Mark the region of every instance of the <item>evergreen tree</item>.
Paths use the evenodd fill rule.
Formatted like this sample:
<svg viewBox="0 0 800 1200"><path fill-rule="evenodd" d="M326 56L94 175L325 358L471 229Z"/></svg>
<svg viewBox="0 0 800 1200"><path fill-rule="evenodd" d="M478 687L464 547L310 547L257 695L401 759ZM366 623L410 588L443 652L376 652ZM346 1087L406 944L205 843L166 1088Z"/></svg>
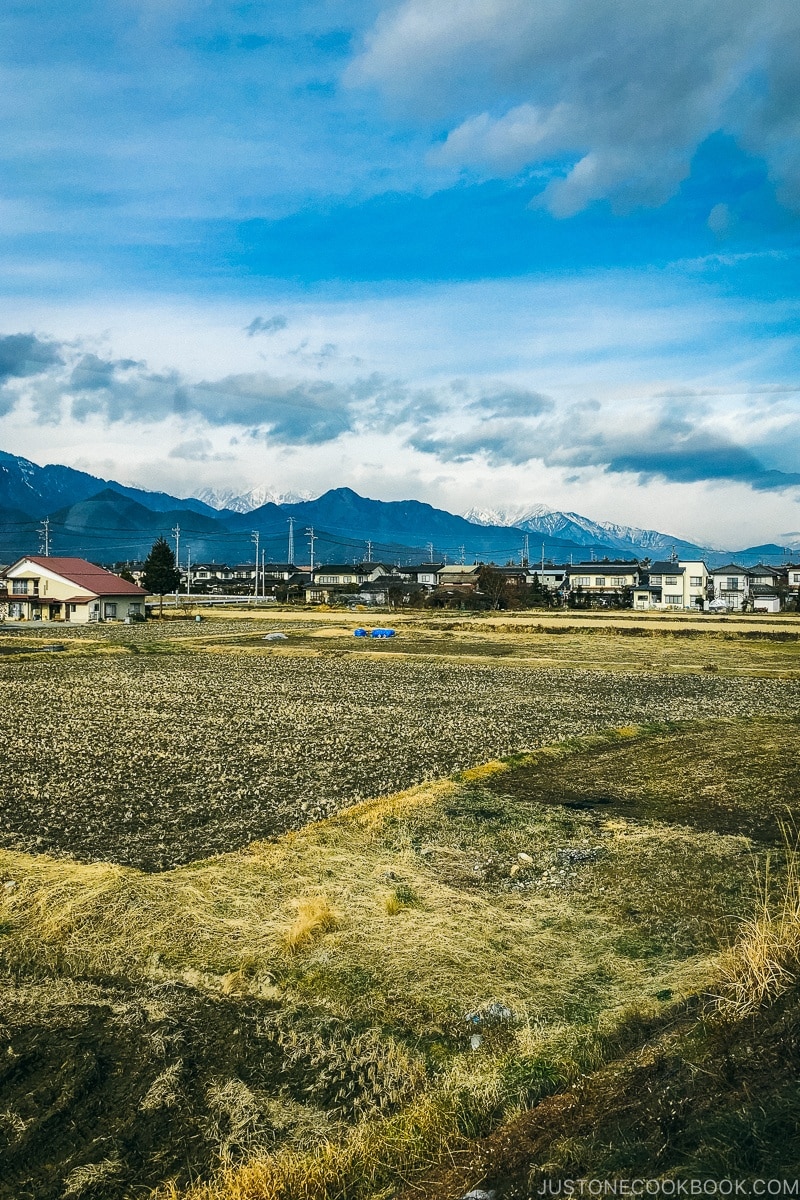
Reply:
<svg viewBox="0 0 800 1200"><path fill-rule="evenodd" d="M160 596L160 615L163 619L163 604L164 594L176 592L180 583L180 573L176 567L174 554L169 544L164 537L159 537L153 545L144 565L143 584L148 592Z"/></svg>

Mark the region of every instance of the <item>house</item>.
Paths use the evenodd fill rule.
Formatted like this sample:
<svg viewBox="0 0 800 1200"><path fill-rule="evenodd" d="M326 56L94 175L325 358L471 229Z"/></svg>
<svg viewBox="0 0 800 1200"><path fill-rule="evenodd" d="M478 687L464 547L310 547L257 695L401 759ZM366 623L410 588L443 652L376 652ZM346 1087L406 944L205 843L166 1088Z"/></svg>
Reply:
<svg viewBox="0 0 800 1200"><path fill-rule="evenodd" d="M392 568L382 563L369 562L357 564L321 564L314 570L314 584L323 587L345 587L351 585L360 585L384 575L392 573Z"/></svg>
<svg viewBox="0 0 800 1200"><path fill-rule="evenodd" d="M633 607L638 610L644 610L654 608L660 608L661 604L662 590L661 585L658 586L642 581L633 588ZM646 575L642 579L644 580L648 579Z"/></svg>
<svg viewBox="0 0 800 1200"><path fill-rule="evenodd" d="M52 620L81 623L139 619L145 617L145 589L81 558L44 556L30 556L19 560L6 570L5 577L8 593L7 609L9 620Z"/></svg>
<svg viewBox="0 0 800 1200"><path fill-rule="evenodd" d="M653 606L664 608L699 609L708 597L709 571L703 560L684 560L654 561L649 568L647 581L653 590Z"/></svg>
<svg viewBox="0 0 800 1200"><path fill-rule="evenodd" d="M729 611L741 611L750 597L748 569L734 563L730 563L713 569L710 573L713 589L714 599L725 604Z"/></svg>
<svg viewBox="0 0 800 1200"><path fill-rule="evenodd" d="M420 585L427 589L431 589L438 585L438 574L444 564L429 562L428 563L404 565L397 568L397 572L403 580Z"/></svg>
<svg viewBox="0 0 800 1200"><path fill-rule="evenodd" d="M635 588L640 581L641 572L638 563L632 559L598 562L584 562L567 567L567 587L574 598L580 593L591 603L611 604L618 603L624 598L626 591Z"/></svg>
<svg viewBox="0 0 800 1200"><path fill-rule="evenodd" d="M537 577L542 589L551 592L557 592L563 588L568 576L569 566L563 565L544 564L546 566L534 569L528 568L527 579L528 586L533 586L535 576Z"/></svg>
<svg viewBox="0 0 800 1200"><path fill-rule="evenodd" d="M784 567L785 577L785 585L787 589L787 594L792 606L796 608L800 600L800 564L789 563Z"/></svg>
<svg viewBox="0 0 800 1200"><path fill-rule="evenodd" d="M446 589L473 590L477 587L481 564L466 565L462 564L452 564L441 567L437 573L438 581L438 586Z"/></svg>
<svg viewBox="0 0 800 1200"><path fill-rule="evenodd" d="M327 603L336 602L345 592L354 593L362 585L388 575L393 575L393 568L381 563L368 562L357 564L323 564L316 567L310 585L305 588L306 601L312 603Z"/></svg>
<svg viewBox="0 0 800 1200"><path fill-rule="evenodd" d="M774 567L760 563L747 570L750 595L754 611L758 611L776 613L781 611L782 599L786 596L788 579L788 573L784 568Z"/></svg>

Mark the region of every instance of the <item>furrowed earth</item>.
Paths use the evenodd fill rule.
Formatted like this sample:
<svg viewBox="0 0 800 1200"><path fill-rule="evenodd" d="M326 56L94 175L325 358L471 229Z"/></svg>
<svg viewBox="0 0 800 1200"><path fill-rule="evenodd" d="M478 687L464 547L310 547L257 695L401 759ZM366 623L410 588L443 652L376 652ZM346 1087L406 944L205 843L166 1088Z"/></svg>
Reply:
<svg viewBox="0 0 800 1200"><path fill-rule="evenodd" d="M507 1198L533 1194L545 1177L735 1171L745 1175L800 1167L800 1112L792 1090L799 1064L800 897L793 842L798 810L800 627L788 620L606 620L402 617L393 644L359 644L342 615L301 612L103 628L0 630L2 777L0 784L0 1198L159 1197L186 1200L257 1200L418 1196L454 1200L480 1184ZM286 641L264 642L264 634L284 629Z"/></svg>

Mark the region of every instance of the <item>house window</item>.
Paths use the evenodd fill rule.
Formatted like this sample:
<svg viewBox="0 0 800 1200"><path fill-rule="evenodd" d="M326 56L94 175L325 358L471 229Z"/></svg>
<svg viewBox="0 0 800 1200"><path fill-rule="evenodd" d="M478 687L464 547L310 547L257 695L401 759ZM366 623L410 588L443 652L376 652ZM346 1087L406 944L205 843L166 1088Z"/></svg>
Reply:
<svg viewBox="0 0 800 1200"><path fill-rule="evenodd" d="M129 613L132 615L140 615L141 611L141 607L140 603L136 602L129 603Z"/></svg>
<svg viewBox="0 0 800 1200"><path fill-rule="evenodd" d="M28 591L28 580L15 580L12 581L12 594L17 595L27 595Z"/></svg>
<svg viewBox="0 0 800 1200"><path fill-rule="evenodd" d="M104 606L104 617L107 619L111 619L116 618L117 612L117 604L113 602L106 602Z"/></svg>
<svg viewBox="0 0 800 1200"><path fill-rule="evenodd" d="M739 577L728 577L726 580L726 586L725 590L732 591L739 591Z"/></svg>
<svg viewBox="0 0 800 1200"><path fill-rule="evenodd" d="M577 577L573 580L576 586L590 586L591 581L590 577Z"/></svg>
<svg viewBox="0 0 800 1200"><path fill-rule="evenodd" d="M598 587L605 587L606 583L605 577L595 577L595 585Z"/></svg>
<svg viewBox="0 0 800 1200"><path fill-rule="evenodd" d="M653 575L649 578L651 579L651 584L660 586L662 582L662 575Z"/></svg>
<svg viewBox="0 0 800 1200"><path fill-rule="evenodd" d="M795 583L800 583L800 573L794 573L792 577L792 581Z"/></svg>
<svg viewBox="0 0 800 1200"><path fill-rule="evenodd" d="M677 586L678 581L676 576L665 576L664 581L666 586Z"/></svg>
<svg viewBox="0 0 800 1200"><path fill-rule="evenodd" d="M666 594L664 600L666 605L678 606L682 605L682 596L679 594Z"/></svg>
<svg viewBox="0 0 800 1200"><path fill-rule="evenodd" d="M702 587L702 576L690 576L690 586L695 587Z"/></svg>

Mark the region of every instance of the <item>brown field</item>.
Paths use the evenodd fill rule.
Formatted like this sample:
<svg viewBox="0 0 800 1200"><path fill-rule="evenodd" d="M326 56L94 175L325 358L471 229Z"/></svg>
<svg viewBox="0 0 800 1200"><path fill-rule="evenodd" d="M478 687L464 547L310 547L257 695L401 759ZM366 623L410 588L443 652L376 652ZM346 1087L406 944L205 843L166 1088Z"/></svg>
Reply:
<svg viewBox="0 0 800 1200"><path fill-rule="evenodd" d="M382 623L386 615L299 612L92 629L0 631L3 753L0 868L0 1199L174 1197L189 1200L456 1200L477 1185L495 1188L499 1200L521 1200L547 1176L785 1176L800 1171L796 1080L800 1065L800 884L793 841L800 812L797 644L795 621L702 621L489 615L398 620L396 642L364 644L351 638L354 623ZM289 641L265 644L263 633L283 627Z"/></svg>

